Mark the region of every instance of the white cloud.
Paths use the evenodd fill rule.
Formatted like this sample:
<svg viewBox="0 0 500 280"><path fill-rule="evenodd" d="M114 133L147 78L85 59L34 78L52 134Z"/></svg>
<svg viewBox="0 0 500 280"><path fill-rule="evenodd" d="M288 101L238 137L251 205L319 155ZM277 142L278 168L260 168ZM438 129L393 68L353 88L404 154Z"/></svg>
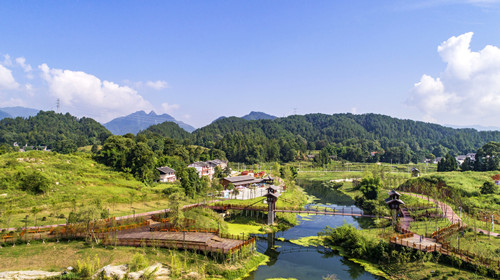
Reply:
<svg viewBox="0 0 500 280"><path fill-rule="evenodd" d="M16 63L23 68L24 71L27 72L27 73L32 71L32 69L31 65L27 64L26 63L26 59L23 57L20 57L16 58Z"/></svg>
<svg viewBox="0 0 500 280"><path fill-rule="evenodd" d="M472 51L469 46L474 33L470 32L449 39L441 44L437 49L440 56L447 65L441 76L435 78L424 74L419 82L415 84L408 100L409 104L415 106L423 112L426 120L438 120L442 123L463 124L467 125L476 124L496 125L498 117L500 117L500 77L500 51L498 47L489 45L478 51Z"/></svg>
<svg viewBox="0 0 500 280"><path fill-rule="evenodd" d="M12 97L7 100L4 100L0 101L0 107L7 107L22 106L26 106L26 104L23 99L19 98Z"/></svg>
<svg viewBox="0 0 500 280"><path fill-rule="evenodd" d="M10 55L6 54L2 57L4 57L4 59L2 63L5 66L12 66L12 61Z"/></svg>
<svg viewBox="0 0 500 280"><path fill-rule="evenodd" d="M154 107L147 101L135 90L127 86L121 86L115 83L108 81L102 81L96 76L80 71L53 69L49 68L45 63L38 67L42 72L42 78L49 84L49 92L56 98L60 99L62 110L67 111L78 116L86 116L94 118L102 122L108 121L116 117L125 115L140 110L150 111Z"/></svg>
<svg viewBox="0 0 500 280"><path fill-rule="evenodd" d="M1 65L0 66L0 89L15 89L19 87L19 85L15 80L12 74L12 71L8 69L5 66Z"/></svg>
<svg viewBox="0 0 500 280"><path fill-rule="evenodd" d="M163 113L167 113L171 112L171 111L179 108L180 106L178 104L174 104L162 103L161 106L161 110L162 108L161 112Z"/></svg>
<svg viewBox="0 0 500 280"><path fill-rule="evenodd" d="M148 81L146 82L146 86L152 88L156 90L159 90L167 87L167 82L165 81L159 80L155 82L151 81Z"/></svg>

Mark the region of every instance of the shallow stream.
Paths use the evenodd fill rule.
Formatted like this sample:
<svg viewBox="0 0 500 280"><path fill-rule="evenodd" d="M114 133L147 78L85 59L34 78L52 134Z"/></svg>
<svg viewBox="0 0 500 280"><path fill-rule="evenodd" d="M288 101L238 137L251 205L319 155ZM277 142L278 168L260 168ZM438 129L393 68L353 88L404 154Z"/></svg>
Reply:
<svg viewBox="0 0 500 280"><path fill-rule="evenodd" d="M287 230L273 234L258 236L257 245L257 250L269 256L271 260L265 265L261 266L244 280L257 280L273 278L320 279L381 279L365 271L363 267L346 259L326 248L320 247L306 247L294 244L287 241L309 236L315 236L327 226L337 227L347 223L360 228L367 227L373 219L344 216L333 216L311 215L303 217L299 215L298 219L300 224ZM324 206L332 208L346 207L346 213L352 209L358 210L351 198L337 191L325 191L320 182L314 181L298 181L297 183L309 194L319 198L311 206Z"/></svg>

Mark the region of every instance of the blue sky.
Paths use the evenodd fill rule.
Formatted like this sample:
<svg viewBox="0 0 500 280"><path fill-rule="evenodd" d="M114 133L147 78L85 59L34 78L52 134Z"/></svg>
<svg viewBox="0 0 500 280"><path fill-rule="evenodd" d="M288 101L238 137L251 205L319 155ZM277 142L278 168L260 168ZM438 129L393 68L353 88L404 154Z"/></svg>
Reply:
<svg viewBox="0 0 500 280"><path fill-rule="evenodd" d="M253 110L280 116L311 113L376 113L443 124L497 126L500 102L500 29L500 3L494 0L444 1L17 1L3 2L0 9L0 107L16 105L54 111L57 98L61 99L61 111L94 118L102 122L140 110L169 114L196 127L206 125L219 116L242 116Z"/></svg>

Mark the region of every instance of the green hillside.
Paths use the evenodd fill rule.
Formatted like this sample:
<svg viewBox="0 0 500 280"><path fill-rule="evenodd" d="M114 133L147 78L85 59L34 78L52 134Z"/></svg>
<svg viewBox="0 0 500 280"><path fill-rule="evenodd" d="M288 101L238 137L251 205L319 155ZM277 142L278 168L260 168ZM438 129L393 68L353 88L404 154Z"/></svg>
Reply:
<svg viewBox="0 0 500 280"><path fill-rule="evenodd" d="M43 224L64 223L65 219L55 219L62 214L67 218L70 211L74 208L80 208L98 202L113 215L131 214L133 210L141 212L157 209L165 208L166 200L129 174L114 171L110 168L98 163L91 159L89 154L76 153L69 155L58 154L49 152L33 151L4 154L0 156L0 227L34 225L33 206L42 211L37 214L38 220L37 225ZM46 181L47 187L36 193L34 186L37 181L42 186ZM24 220L27 214L28 220ZM45 217L45 222L41 220Z"/></svg>
<svg viewBox="0 0 500 280"><path fill-rule="evenodd" d="M475 151L483 145L490 141L500 141L500 131L478 131L474 129L455 129L434 124L410 120L404 120L376 114L355 115L351 114L310 114L306 115L293 115L288 117L271 120L255 120L249 121L234 117L221 119L195 131L193 135L195 143L223 150L227 155L229 160L253 163L265 161L290 161L301 158L309 150L321 150L327 148L327 155L351 161L368 162L374 162L379 161L404 163L421 161L425 158L430 158L442 156L449 152L453 154L464 154ZM370 152L377 152L373 156Z"/></svg>
<svg viewBox="0 0 500 280"><path fill-rule="evenodd" d="M138 135L144 135L148 138L151 138L151 135L155 135L161 137L167 137L176 140L182 140L191 138L191 134L182 128L177 124L173 122L167 121L160 124L150 126L146 129L139 132Z"/></svg>
<svg viewBox="0 0 500 280"><path fill-rule="evenodd" d="M76 151L76 147L103 143L111 134L106 128L91 118L78 118L73 116L68 113L64 114L59 114L52 111L40 111L37 115L26 119L19 117L14 119L8 118L0 120L0 143L6 143L10 145L16 142L21 146L27 145L30 146L47 146L52 150L66 153Z"/></svg>

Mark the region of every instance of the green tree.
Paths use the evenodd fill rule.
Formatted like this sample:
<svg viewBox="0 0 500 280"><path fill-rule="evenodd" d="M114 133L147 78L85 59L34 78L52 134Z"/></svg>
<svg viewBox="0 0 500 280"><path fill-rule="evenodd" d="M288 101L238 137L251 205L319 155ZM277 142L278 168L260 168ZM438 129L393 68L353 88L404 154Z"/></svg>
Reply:
<svg viewBox="0 0 500 280"><path fill-rule="evenodd" d="M42 194L46 193L49 189L50 184L50 180L45 177L42 172L36 171L26 171L28 172L23 171L18 174L21 189L25 191L30 192L34 194Z"/></svg>
<svg viewBox="0 0 500 280"><path fill-rule="evenodd" d="M169 216L170 216L173 222L176 227L182 227L182 222L184 218L184 215L182 209L182 203L185 199L185 195L183 193L179 192L174 192L169 196L170 208Z"/></svg>
<svg viewBox="0 0 500 280"><path fill-rule="evenodd" d="M31 214L33 214L34 218L34 225L36 228L37 224L37 220L36 217L39 212L41 212L41 209L35 206L31 208L33 209L30 210Z"/></svg>
<svg viewBox="0 0 500 280"><path fill-rule="evenodd" d="M484 182L480 189L481 194L493 194L497 192L498 188L494 183L487 181L488 182Z"/></svg>
<svg viewBox="0 0 500 280"><path fill-rule="evenodd" d="M56 141L52 149L53 151L65 154L73 153L77 151L77 146L73 140L69 139L66 139L62 140Z"/></svg>
<svg viewBox="0 0 500 280"><path fill-rule="evenodd" d="M364 178L361 182L359 186L359 189L363 194L366 199L369 199L374 200L378 198L378 193L381 187L381 183L380 178L376 177L378 178Z"/></svg>
<svg viewBox="0 0 500 280"><path fill-rule="evenodd" d="M296 167L294 166L290 166L291 178L291 179L295 180L298 175L298 171Z"/></svg>

